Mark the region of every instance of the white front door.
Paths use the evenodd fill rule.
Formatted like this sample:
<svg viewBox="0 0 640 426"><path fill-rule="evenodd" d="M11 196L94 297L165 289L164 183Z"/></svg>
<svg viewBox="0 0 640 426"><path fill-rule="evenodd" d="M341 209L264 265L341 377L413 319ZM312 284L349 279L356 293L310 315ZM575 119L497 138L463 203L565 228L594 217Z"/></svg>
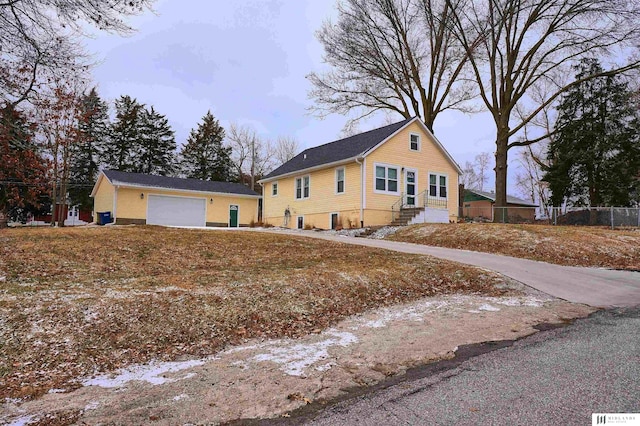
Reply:
<svg viewBox="0 0 640 426"><path fill-rule="evenodd" d="M404 202L405 206L415 207L416 204L417 186L417 170L405 169L405 198Z"/></svg>

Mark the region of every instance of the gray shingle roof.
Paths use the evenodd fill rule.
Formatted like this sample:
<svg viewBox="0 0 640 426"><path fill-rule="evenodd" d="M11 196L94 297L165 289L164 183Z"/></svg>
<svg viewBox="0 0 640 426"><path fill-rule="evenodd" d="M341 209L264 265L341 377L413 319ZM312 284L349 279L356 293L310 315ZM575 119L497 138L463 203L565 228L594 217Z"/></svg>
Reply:
<svg viewBox="0 0 640 426"><path fill-rule="evenodd" d="M355 157L365 153L374 147L411 121L413 117L405 120L379 128L305 150L289 161L278 167L263 178L266 179L310 168L340 161Z"/></svg>
<svg viewBox="0 0 640 426"><path fill-rule="evenodd" d="M114 184L120 183L123 184L159 188L181 190L209 192L234 194L245 195L258 196L260 195L243 185L236 183L212 181L207 181L195 179L189 179L161 176L137 173L133 173L110 170L104 170L103 172L110 181Z"/></svg>
<svg viewBox="0 0 640 426"><path fill-rule="evenodd" d="M538 204L509 195L507 195L507 204L516 204L525 206L538 207ZM489 192L481 191L473 189L465 189L465 191L471 192L495 202L495 198L496 194L493 192Z"/></svg>

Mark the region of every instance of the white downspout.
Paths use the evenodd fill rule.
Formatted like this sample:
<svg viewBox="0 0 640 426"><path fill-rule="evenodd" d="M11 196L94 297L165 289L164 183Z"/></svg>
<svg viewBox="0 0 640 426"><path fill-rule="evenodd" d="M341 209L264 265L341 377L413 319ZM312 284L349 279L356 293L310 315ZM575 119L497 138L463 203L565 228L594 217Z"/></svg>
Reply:
<svg viewBox="0 0 640 426"><path fill-rule="evenodd" d="M114 188L113 208L113 224L116 224L116 220L117 204L117 194L119 186L115 185Z"/></svg>
<svg viewBox="0 0 640 426"><path fill-rule="evenodd" d="M365 171L363 162L360 162L358 158L354 160L360 165L361 177L360 211L360 228L364 227L364 204L365 184L365 180L364 173Z"/></svg>

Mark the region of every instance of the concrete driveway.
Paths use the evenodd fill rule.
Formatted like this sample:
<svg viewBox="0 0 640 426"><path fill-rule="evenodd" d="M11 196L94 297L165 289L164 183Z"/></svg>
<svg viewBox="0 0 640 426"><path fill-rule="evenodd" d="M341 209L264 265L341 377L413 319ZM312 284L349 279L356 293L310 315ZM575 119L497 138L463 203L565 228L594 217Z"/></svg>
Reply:
<svg viewBox="0 0 640 426"><path fill-rule="evenodd" d="M493 254L392 241L331 235L310 231L299 232L293 231L265 231L320 239L414 254L426 255L476 266L497 272L551 295L568 301L598 307L630 307L640 305L640 272L610 270L597 268L569 267Z"/></svg>

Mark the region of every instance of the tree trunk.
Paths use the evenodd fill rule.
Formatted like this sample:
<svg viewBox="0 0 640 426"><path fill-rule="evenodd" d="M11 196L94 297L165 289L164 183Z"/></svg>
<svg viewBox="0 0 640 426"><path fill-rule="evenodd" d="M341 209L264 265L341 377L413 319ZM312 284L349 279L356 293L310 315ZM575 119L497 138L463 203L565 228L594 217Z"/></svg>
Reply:
<svg viewBox="0 0 640 426"><path fill-rule="evenodd" d="M496 143L495 164L495 202L494 206L498 208L497 214L494 214L494 222L504 222L503 218L508 216L504 208L507 206L507 168L508 136L509 130L508 126L501 126L498 131Z"/></svg>
<svg viewBox="0 0 640 426"><path fill-rule="evenodd" d="M8 227L8 210L3 208L4 209L0 209L0 229L3 229Z"/></svg>

